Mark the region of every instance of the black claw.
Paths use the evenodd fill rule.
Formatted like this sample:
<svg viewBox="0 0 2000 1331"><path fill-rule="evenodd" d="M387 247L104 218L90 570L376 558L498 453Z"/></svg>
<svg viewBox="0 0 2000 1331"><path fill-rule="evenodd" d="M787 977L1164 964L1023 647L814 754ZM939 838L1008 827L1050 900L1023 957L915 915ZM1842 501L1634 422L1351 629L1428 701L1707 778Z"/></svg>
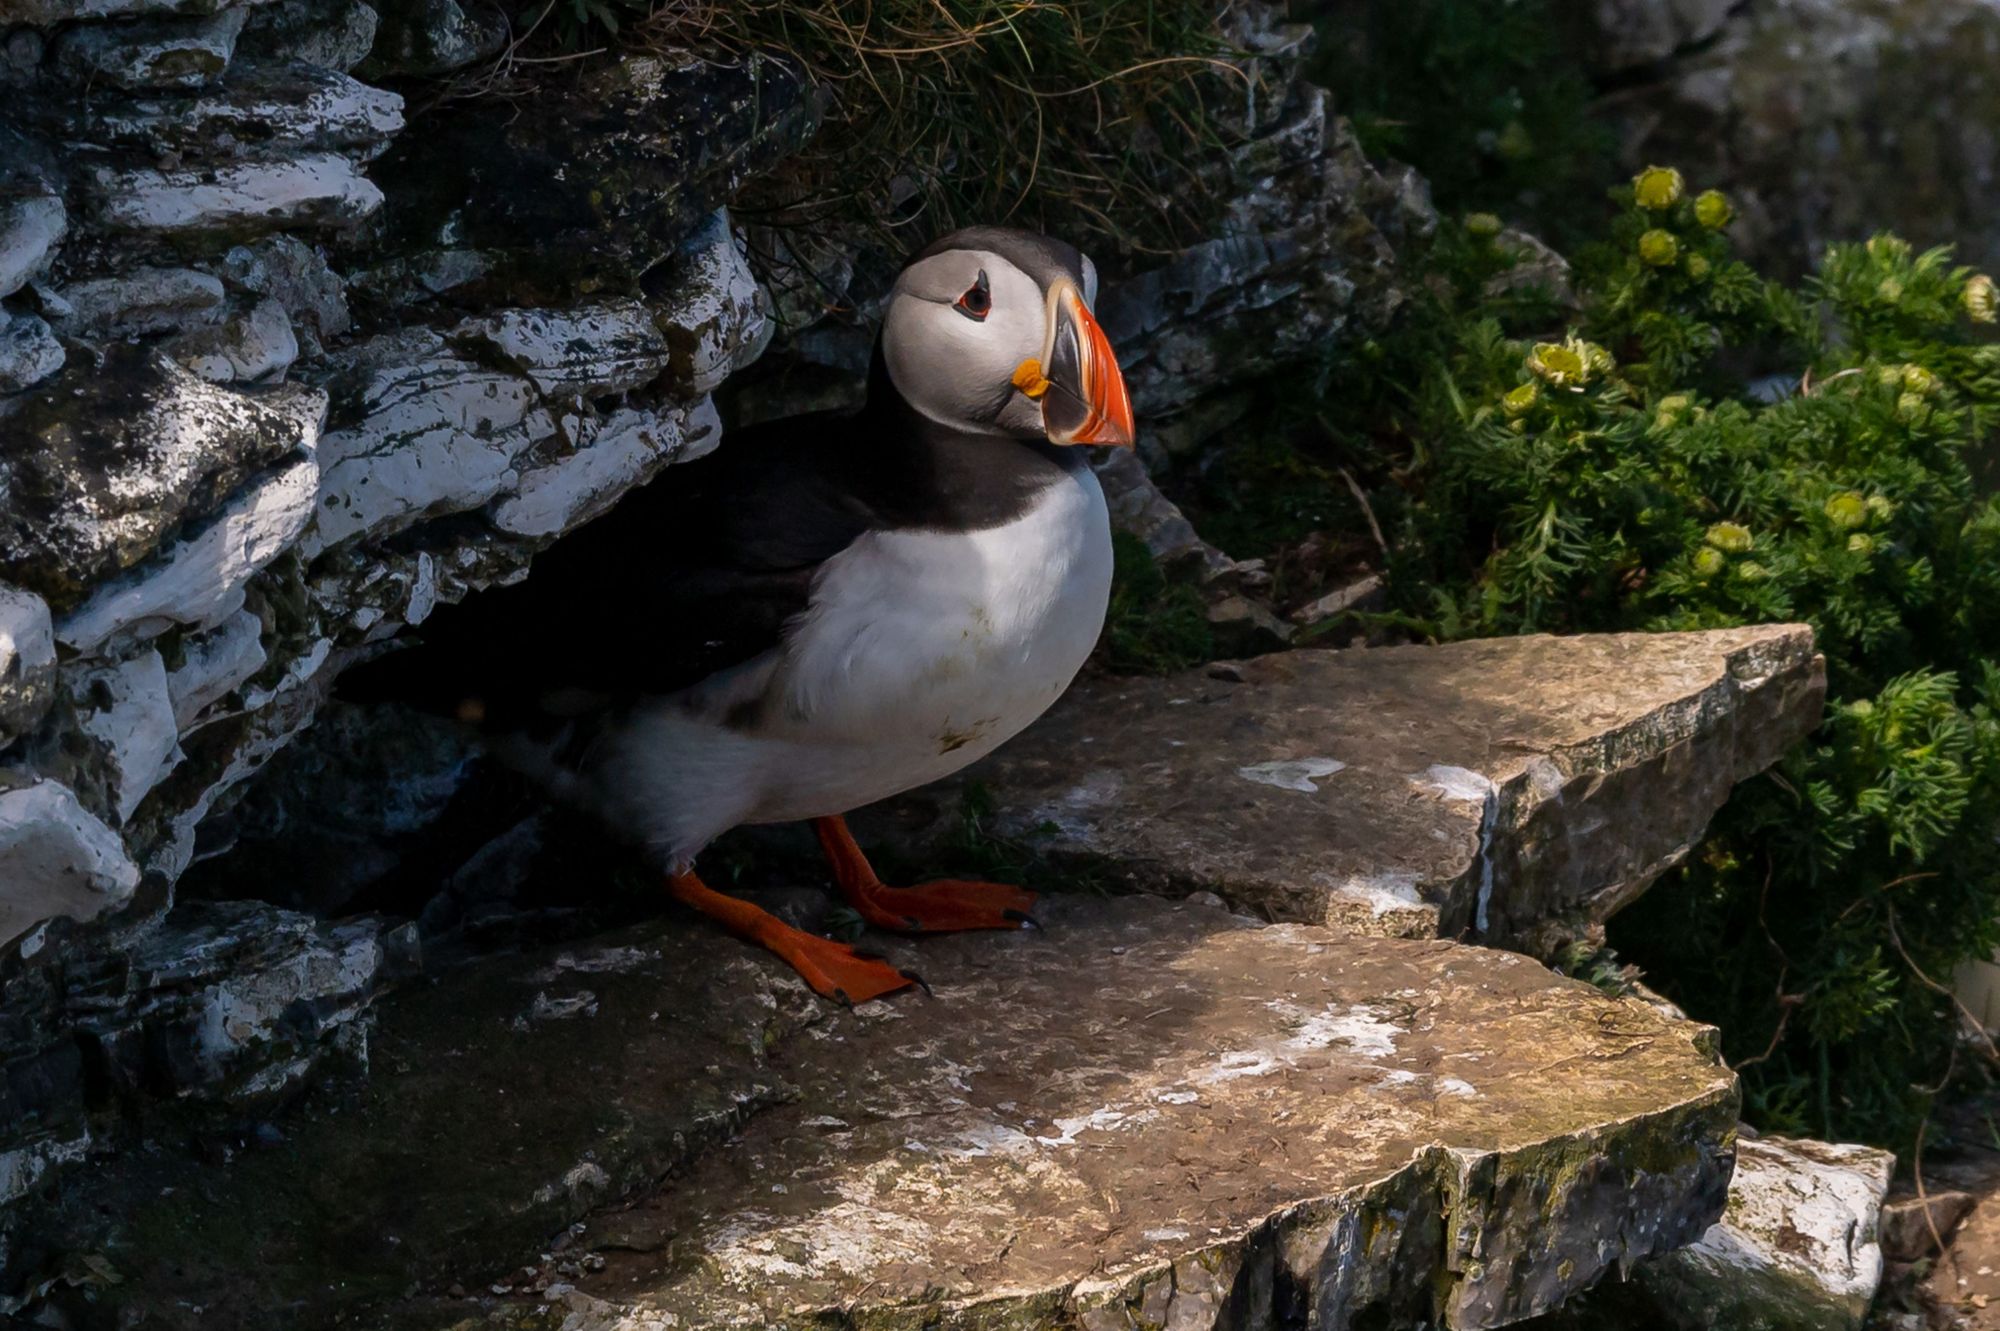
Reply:
<svg viewBox="0 0 2000 1331"><path fill-rule="evenodd" d="M1024 912L1012 909L1003 911L1003 918L1017 922L1025 929L1031 929L1037 931L1042 931L1044 927L1038 919L1031 915Z"/></svg>
<svg viewBox="0 0 2000 1331"><path fill-rule="evenodd" d="M923 932L927 931L921 920L915 917L903 916L905 928L912 932Z"/></svg>
<svg viewBox="0 0 2000 1331"><path fill-rule="evenodd" d="M851 1010L856 1006L843 988L836 988L832 996L834 1000Z"/></svg>
<svg viewBox="0 0 2000 1331"><path fill-rule="evenodd" d="M899 974L919 987L929 997L935 998L934 992L921 975L909 970L901 970Z"/></svg>

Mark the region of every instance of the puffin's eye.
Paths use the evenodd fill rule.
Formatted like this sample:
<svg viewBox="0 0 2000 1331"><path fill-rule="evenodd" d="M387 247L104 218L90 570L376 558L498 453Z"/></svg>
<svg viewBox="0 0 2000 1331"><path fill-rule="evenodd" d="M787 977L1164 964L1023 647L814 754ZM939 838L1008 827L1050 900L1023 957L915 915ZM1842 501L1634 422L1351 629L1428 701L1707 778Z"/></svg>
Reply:
<svg viewBox="0 0 2000 1331"><path fill-rule="evenodd" d="M954 306L959 312L976 321L984 321L991 309L990 286L986 272L982 269L978 275L978 280L959 297Z"/></svg>

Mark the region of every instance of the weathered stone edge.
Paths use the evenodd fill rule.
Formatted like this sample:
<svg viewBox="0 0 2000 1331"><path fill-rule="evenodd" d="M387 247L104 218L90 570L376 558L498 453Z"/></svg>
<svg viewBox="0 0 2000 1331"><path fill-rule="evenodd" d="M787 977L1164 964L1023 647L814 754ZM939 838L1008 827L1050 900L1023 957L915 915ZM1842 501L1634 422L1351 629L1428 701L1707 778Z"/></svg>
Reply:
<svg viewBox="0 0 2000 1331"><path fill-rule="evenodd" d="M1678 1249L1703 1234L1723 1213L1733 1166L1741 1090L1733 1076L1669 1105L1571 1133L1479 1151L1432 1146L1374 1180L1335 1195L1298 1201L1193 1253L1118 1276L1061 1287L1014 1291L966 1302L935 1301L890 1307L793 1309L784 1319L718 1323L712 1331L805 1327L826 1331L1122 1331L1157 1325L1277 1325L1282 1309L1312 1308L1316 1325L1339 1328L1370 1311L1414 1323L1438 1320L1457 1331L1484 1331L1552 1310L1617 1267ZM644 1304L624 1305L572 1290L539 1307L488 1304L481 1319L462 1302L405 1306L396 1327L561 1325L562 1331L625 1331L654 1325ZM1633 1199L1608 1235L1581 1213L1609 1193ZM1674 1033L1713 1058L1714 1029L1689 1025Z"/></svg>
<svg viewBox="0 0 2000 1331"><path fill-rule="evenodd" d="M1784 624L1746 631L1746 640L1725 653L1719 673L1710 685L1585 742L1557 747L1538 757L1561 773L1561 784L1547 783L1531 758L1498 787L1482 836L1481 853L1450 889L1442 931L1448 936L1474 923L1482 869L1497 842L1519 836L1538 812L1553 799L1572 818L1588 804L1563 798L1579 782L1596 782L1713 740L1736 758L1727 783L1731 787L1767 769L1816 726L1826 690L1824 657L1817 652L1812 629L1805 624ZM1524 932L1481 936L1479 941L1518 947L1537 956L1550 957L1572 938L1589 935L1612 915L1635 900L1697 845L1720 804L1704 813L1671 845L1636 871L1571 903L1561 903ZM1793 709L1799 690L1810 696L1811 706L1797 709L1814 720L1793 733L1779 724ZM1767 741L1747 747L1738 740L1745 736ZM1498 897L1505 890L1494 884L1487 891Z"/></svg>

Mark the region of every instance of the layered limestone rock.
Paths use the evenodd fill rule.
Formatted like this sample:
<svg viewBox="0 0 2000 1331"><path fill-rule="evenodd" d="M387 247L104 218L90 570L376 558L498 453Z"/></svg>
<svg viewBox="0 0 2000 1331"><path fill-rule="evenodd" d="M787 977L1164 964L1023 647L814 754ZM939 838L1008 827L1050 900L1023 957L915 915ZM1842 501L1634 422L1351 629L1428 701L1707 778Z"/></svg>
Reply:
<svg viewBox="0 0 2000 1331"><path fill-rule="evenodd" d="M1616 1326L1723 1331L1860 1331L1883 1275L1882 1204L1896 1163L1893 1153L1869 1147L1746 1134L1737 1143L1736 1167L1722 1219L1688 1247L1637 1265L1625 1280L1611 1279L1551 1320L1548 1331Z"/></svg>
<svg viewBox="0 0 2000 1331"><path fill-rule="evenodd" d="M1859 1330L1884 1271L1879 1232L1881 1204L1896 1164L1893 1153L1864 1146L1767 1138L1739 1142L1736 1171L1723 1219L1688 1248L1642 1268L1640 1285L1661 1307L1670 1308L1676 1325Z"/></svg>
<svg viewBox="0 0 2000 1331"><path fill-rule="evenodd" d="M1 6L8 115L0 131L0 987L0 1258L19 1233L6 1207L60 1165L150 1135L149 1107L183 1096L233 1114L289 1096L380 988L401 920L340 924L255 903L176 902L204 821L314 720L339 669L443 600L522 575L538 549L720 436L709 392L765 345L767 307L722 204L743 176L776 160L810 124L796 80L772 63L654 57L595 62L588 85L536 97L533 117L494 116L490 104L446 106L412 137L403 95L350 74L450 68L488 49L486 10L299 0L259 6L225 0L29 0ZM455 244L451 219L487 205L479 191L511 171L499 192L571 207L577 252L611 179L629 190L620 270L546 252L533 280L500 272L507 255ZM474 268L486 281L449 287L437 274Z"/></svg>
<svg viewBox="0 0 2000 1331"><path fill-rule="evenodd" d="M1548 953L1628 903L1690 850L1735 783L1760 771L1819 722L1824 669L1804 626L1773 626L1687 634L1526 637L1423 647L1291 652L1160 679L1093 678L1078 685L1033 729L955 779L863 813L855 827L921 856L947 850L958 836L967 789L978 787L987 830L1033 854L1057 882L1078 871L1136 889L1177 895L1210 890L1265 918L1329 924L1351 933L1414 937L1464 935Z"/></svg>
<svg viewBox="0 0 2000 1331"><path fill-rule="evenodd" d="M102 1167L37 1218L38 1247L96 1253L120 1281L92 1289L97 1314L144 1307L153 1326L253 1327L285 1319L406 1326L862 1326L1013 1327L1503 1325L1550 1308L1609 1269L1688 1242L1720 1214L1734 1150L1735 1079L1713 1059L1712 1032L1555 976L1522 957L1437 941L1354 939L1311 925L1263 926L1209 904L1051 898L1042 930L890 944L898 963L921 966L935 990L851 1013L817 1002L774 960L680 920L476 966L384 1000L370 1044L377 1076L347 1097L323 1097L283 1124L281 1149L247 1150L225 1171L169 1160Z"/></svg>

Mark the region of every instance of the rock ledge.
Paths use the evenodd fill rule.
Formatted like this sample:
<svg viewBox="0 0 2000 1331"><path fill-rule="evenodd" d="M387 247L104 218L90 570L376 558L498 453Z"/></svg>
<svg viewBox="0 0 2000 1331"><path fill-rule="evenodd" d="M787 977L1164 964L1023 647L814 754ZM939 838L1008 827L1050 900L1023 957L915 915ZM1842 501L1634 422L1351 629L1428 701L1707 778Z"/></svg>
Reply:
<svg viewBox="0 0 2000 1331"><path fill-rule="evenodd" d="M1684 634L1539 636L1369 650L1288 652L1162 679L1101 678L1080 683L1037 726L951 783L922 790L856 820L857 831L928 856L957 834L967 783L984 785L997 811L990 826L1053 863L1107 876L1122 886L1174 895L1209 889L1268 919L1325 923L1362 935L1473 937L1542 953L1605 920L1689 851L1734 784L1764 769L1819 722L1824 672L1807 627L1780 625Z"/></svg>
<svg viewBox="0 0 2000 1331"><path fill-rule="evenodd" d="M1195 901L1051 899L1044 931L897 942L890 951L929 974L937 992L847 1012L815 1004L778 964L687 922L654 922L584 947L488 961L380 1004L371 1083L346 1104L294 1116L280 1145L216 1167L126 1165L128 1199L73 1198L80 1214L109 1204L125 1221L100 1251L125 1282L100 1297L141 1289L159 1327L195 1306L204 1328L262 1325L310 1293L313 1325L773 1326L990 1328L1425 1324L1495 1327L1550 1308L1609 1269L1693 1240L1721 1213L1734 1152L1735 1077L1713 1059L1712 1032L1561 978L1521 956L1445 942L1347 938L1315 925L1266 926Z"/></svg>

